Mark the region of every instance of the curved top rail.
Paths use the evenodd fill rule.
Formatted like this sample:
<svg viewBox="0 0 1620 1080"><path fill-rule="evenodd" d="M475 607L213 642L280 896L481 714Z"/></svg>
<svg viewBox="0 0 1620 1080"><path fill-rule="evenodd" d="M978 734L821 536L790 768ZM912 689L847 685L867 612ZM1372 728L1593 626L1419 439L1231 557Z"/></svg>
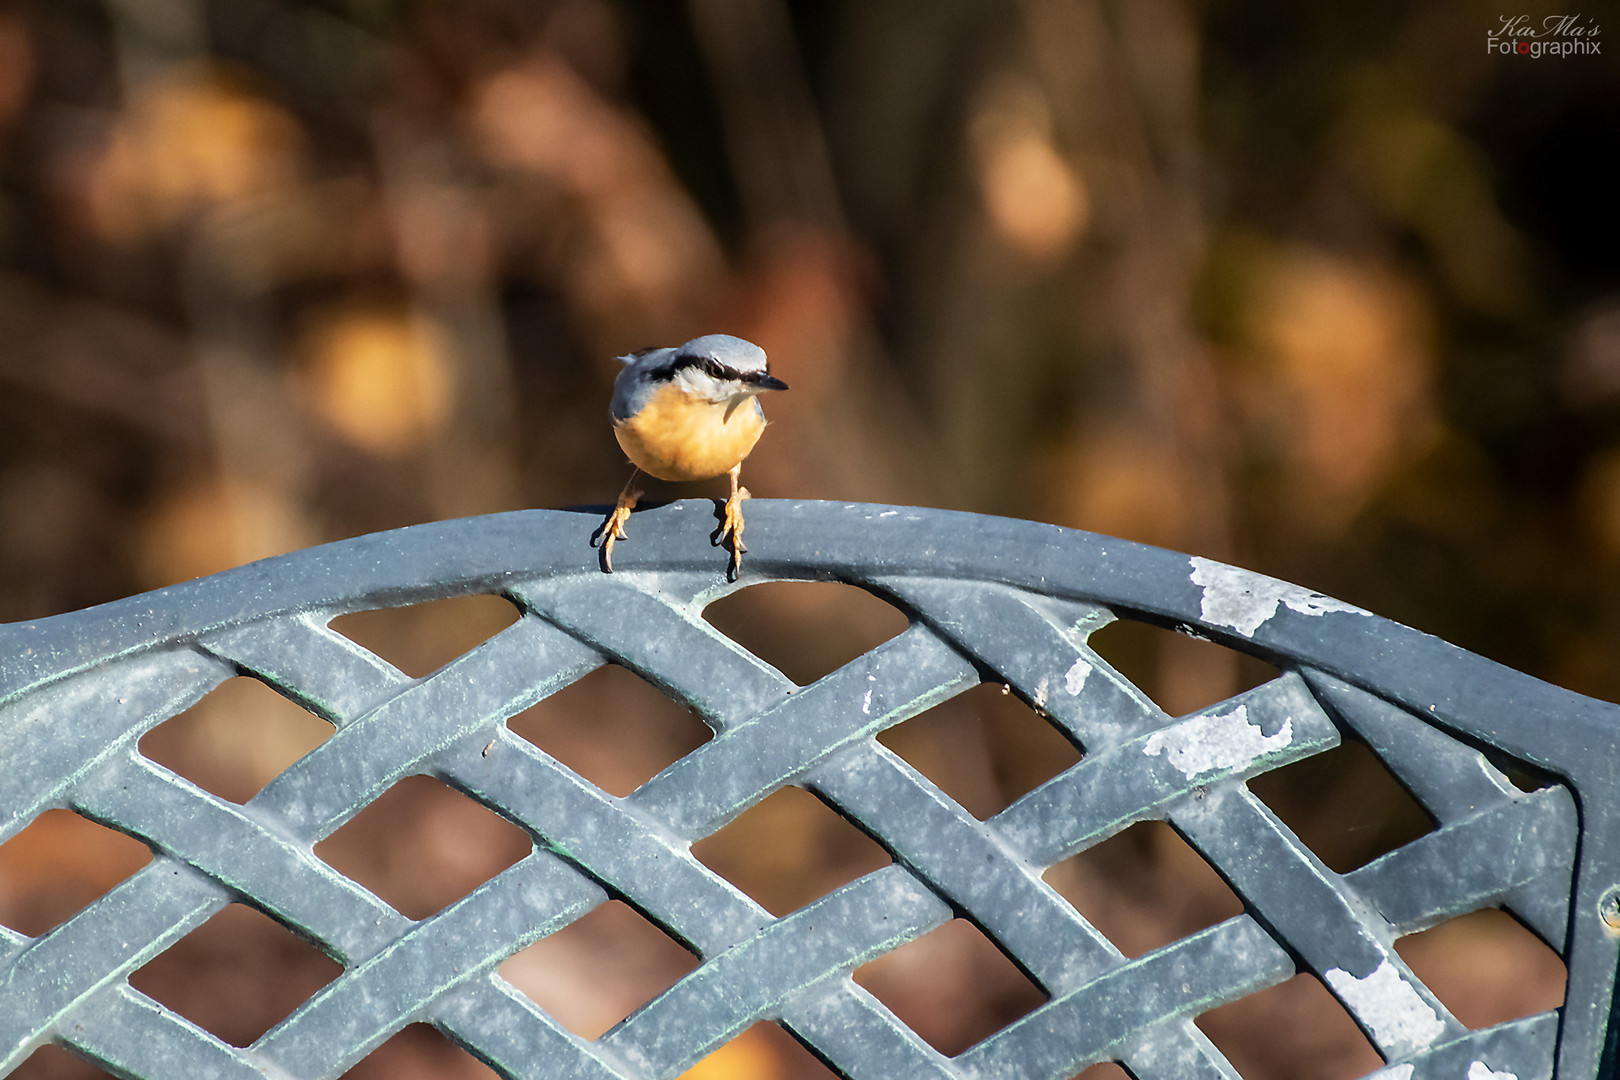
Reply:
<svg viewBox="0 0 1620 1080"><path fill-rule="evenodd" d="M793 577L868 583L901 574L1003 583L1039 593L1120 608L1250 652L1300 660L1558 774L1576 778L1606 775L1620 751L1620 707L1557 687L1421 632L1279 580L1154 546L1042 523L930 508L785 500L752 500L748 512L752 549L737 583L726 582L708 537L714 512L708 500L687 500L636 512L634 537L618 550L618 572L627 579L663 572L711 572L715 578L706 600L762 580ZM0 627L0 702L39 684L121 655L251 620L308 611L336 614L502 588L510 582L600 573L595 552L585 543L602 514L590 509L520 511L426 524L329 543L81 611Z"/></svg>

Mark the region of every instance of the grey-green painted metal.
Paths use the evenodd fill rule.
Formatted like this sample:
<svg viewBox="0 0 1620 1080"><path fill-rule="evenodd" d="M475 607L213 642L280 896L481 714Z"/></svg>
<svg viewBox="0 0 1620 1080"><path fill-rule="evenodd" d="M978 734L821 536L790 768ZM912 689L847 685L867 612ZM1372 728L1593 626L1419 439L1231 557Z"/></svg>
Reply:
<svg viewBox="0 0 1620 1080"><path fill-rule="evenodd" d="M150 864L37 940L0 928L0 1073L54 1041L125 1077L336 1077L407 1023L425 1019L509 1078L671 1078L761 1018L777 1021L845 1077L1068 1078L1092 1061L1115 1060L1143 1080L1237 1076L1192 1019L1305 970L1322 979L1389 1063L1380 1080L1590 1079L1611 1070L1617 915L1620 709L1549 685L1305 589L1181 554L1036 523L904 507L753 501L742 579L726 581L710 502L685 502L637 513L608 577L587 544L595 514L539 510L420 526L300 552L86 611L0 629L0 842L49 809L67 807L148 843ZM410 774L433 774L528 830L533 852L440 914L414 923L315 857L311 847ZM249 1048L229 1047L128 986L131 973L233 900L251 903L341 961L344 973ZM1144 819L1167 819L1243 898L1246 913L1132 960L1041 880L1047 866ZM499 962L612 896L623 898L703 958L693 972L594 1042L574 1036L496 974ZM878 732L984 680L1007 684L1084 749L1080 762L982 823L874 739ZM697 712L717 734L624 799L608 795L503 726L505 720L606 662L627 666ZM1050 995L1048 1003L953 1059L936 1052L849 978L853 968L959 915L973 920ZM807 788L885 845L895 862L778 919L692 857L690 846L786 784ZM1434 831L1345 876L1329 870L1244 786L1248 777L1336 746L1347 737L1369 745L1437 822ZM218 799L139 755L139 736L243 672L334 724L336 733L243 806ZM1563 1009L1474 1032L1459 1023L1392 949L1397 937L1490 905L1506 908L1565 958L1569 988ZM841 580L876 592L911 615L910 629L805 689L710 628L702 608L736 589L772 579ZM1086 645L1089 633L1118 616L1174 626L1277 663L1280 678L1185 718L1168 717ZM518 623L428 677L414 680L327 627L340 614L475 593L503 594L523 611ZM1527 792L1497 768L1513 758L1551 778Z"/></svg>

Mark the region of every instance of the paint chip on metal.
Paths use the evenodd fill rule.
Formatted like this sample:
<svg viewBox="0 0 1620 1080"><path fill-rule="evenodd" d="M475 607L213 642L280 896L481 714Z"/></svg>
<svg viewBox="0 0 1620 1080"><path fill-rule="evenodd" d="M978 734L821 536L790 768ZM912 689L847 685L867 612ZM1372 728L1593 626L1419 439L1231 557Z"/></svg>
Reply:
<svg viewBox="0 0 1620 1080"><path fill-rule="evenodd" d="M1518 1080L1517 1074L1506 1071L1493 1071L1481 1061L1475 1060L1470 1064L1467 1074L1466 1080Z"/></svg>
<svg viewBox="0 0 1620 1080"><path fill-rule="evenodd" d="M1093 668L1084 658L1079 658L1068 670L1065 675L1065 689L1070 696L1078 696L1081 692L1087 679L1092 672Z"/></svg>
<svg viewBox="0 0 1620 1080"><path fill-rule="evenodd" d="M1369 615L1361 609L1295 585L1192 555L1190 561L1192 568L1191 581L1202 588L1201 614L1207 622L1233 629L1249 637L1284 606L1300 614L1318 617L1333 612Z"/></svg>
<svg viewBox="0 0 1620 1080"><path fill-rule="evenodd" d="M1250 723L1247 717L1247 706L1241 704L1228 713L1197 715L1159 731L1146 740L1142 751L1149 756L1162 756L1189 779L1218 770L1241 770L1263 755L1284 750L1292 741L1292 720L1287 718L1273 735L1265 735L1259 725Z"/></svg>
<svg viewBox="0 0 1620 1080"><path fill-rule="evenodd" d="M1387 1047L1427 1047L1444 1032L1444 1023L1389 960L1385 960L1367 977L1358 978L1339 968L1330 969L1323 975L1329 986L1371 1031L1380 1045Z"/></svg>

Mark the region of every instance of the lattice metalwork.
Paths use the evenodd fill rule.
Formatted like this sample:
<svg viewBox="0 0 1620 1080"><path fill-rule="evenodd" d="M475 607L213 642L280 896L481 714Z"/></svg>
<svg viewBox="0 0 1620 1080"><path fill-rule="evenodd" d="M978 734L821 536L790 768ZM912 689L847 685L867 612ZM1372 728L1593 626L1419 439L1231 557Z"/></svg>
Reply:
<svg viewBox="0 0 1620 1080"><path fill-rule="evenodd" d="M749 507L751 553L735 585L709 545L710 504L682 503L637 514L613 576L598 572L588 515L539 511L423 526L305 551L92 610L0 629L0 842L49 809L67 807L146 842L157 855L142 870L41 938L0 937L0 1072L53 1041L128 1077L336 1077L407 1023L425 1019L507 1077L671 1078L761 1018L777 1022L845 1077L1062 1078L1107 1059L1151 1080L1237 1076L1192 1019L1305 970L1321 978L1388 1062L1381 1079L1596 1077L1606 1053L1617 952L1616 707L1560 690L1317 594L1193 557L1037 524L907 508L757 501ZM529 831L534 851L440 914L413 922L314 856L311 847L411 774L434 775ZM258 908L339 960L344 972L249 1048L230 1047L130 987L128 975L233 900ZM1042 869L1137 822L1167 819L1244 901L1245 913L1131 960L1043 882ZM503 959L580 917L610 895L623 899L702 957L692 973L594 1042L573 1035L495 973ZM880 731L984 680L1007 684L1083 749L1081 762L981 822L873 738ZM506 728L505 720L608 661L629 667L699 713L716 736L623 799L608 795ZM854 968L960 915L973 921L1050 996L1044 1005L954 1058L936 1052L849 977ZM780 919L694 859L689 848L786 784L807 788L880 841L895 861ZM1438 823L1437 829L1348 875L1331 872L1248 790L1246 780L1349 739L1364 740ZM336 725L336 733L241 806L210 795L140 755L140 735L243 672ZM1460 1024L1391 947L1400 936L1489 905L1507 908L1566 960L1569 987L1563 1009L1475 1032ZM911 615L908 631L802 689L703 621L703 606L735 589L769 579L836 579L879 593ZM1277 663L1281 677L1191 716L1168 717L1086 645L1089 632L1119 615L1182 628ZM519 622L427 678L411 678L327 627L343 613L488 591L520 606ZM1497 768L1514 759L1556 778L1526 792Z"/></svg>

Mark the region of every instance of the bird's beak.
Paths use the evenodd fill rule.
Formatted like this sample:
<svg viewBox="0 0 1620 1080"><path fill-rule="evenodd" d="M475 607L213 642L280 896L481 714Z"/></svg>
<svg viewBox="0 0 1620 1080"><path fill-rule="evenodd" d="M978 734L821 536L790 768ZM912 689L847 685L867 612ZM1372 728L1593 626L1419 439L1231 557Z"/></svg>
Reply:
<svg viewBox="0 0 1620 1080"><path fill-rule="evenodd" d="M780 379L768 374L762 374L752 381L754 387L761 391L768 390L777 391L789 389L789 385Z"/></svg>

